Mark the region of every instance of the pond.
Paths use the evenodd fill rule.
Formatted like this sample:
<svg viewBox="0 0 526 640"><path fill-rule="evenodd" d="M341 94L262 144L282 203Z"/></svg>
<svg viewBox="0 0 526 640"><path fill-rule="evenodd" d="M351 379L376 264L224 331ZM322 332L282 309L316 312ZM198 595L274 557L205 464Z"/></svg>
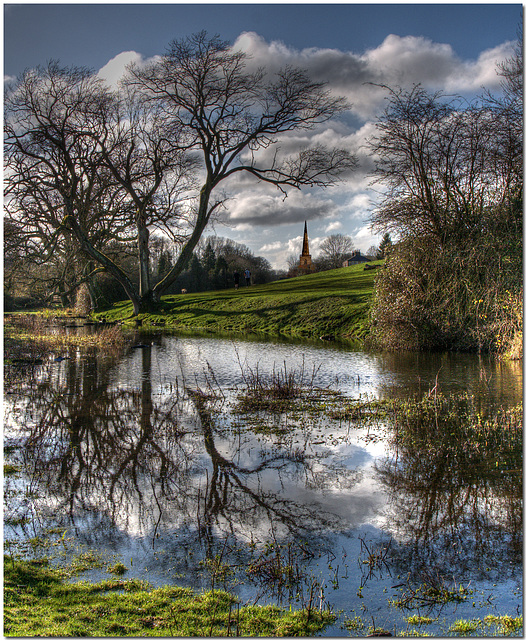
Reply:
<svg viewBox="0 0 526 640"><path fill-rule="evenodd" d="M522 461L504 464L502 455L486 442L485 469L468 468L459 455L455 460L402 443L386 420L361 423L324 411L258 411L247 417L236 406L238 393L260 380L291 380L309 390L317 403L337 405L351 398L366 403L389 398L469 393L482 418L522 401L522 369L520 363L496 362L483 356L460 354L372 354L336 344L143 334L120 352L109 349L73 349L34 368L30 377L6 386L4 443L5 461L21 471L4 478L5 534L9 549L66 560L76 555L90 568L77 579L109 578L108 569L123 564L128 578L142 578L154 585L178 584L199 589L224 588L238 594L243 602L278 603L287 606L330 606L341 615L323 634L329 636L363 635L368 627L441 635L453 620L498 615L522 616ZM421 627L407 622L418 613ZM342 397L326 395L318 389L339 392Z"/></svg>

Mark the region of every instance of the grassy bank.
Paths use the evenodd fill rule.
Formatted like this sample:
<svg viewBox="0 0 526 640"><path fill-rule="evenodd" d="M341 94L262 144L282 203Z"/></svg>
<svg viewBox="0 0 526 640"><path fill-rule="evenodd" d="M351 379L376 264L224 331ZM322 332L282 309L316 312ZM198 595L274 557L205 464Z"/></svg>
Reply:
<svg viewBox="0 0 526 640"><path fill-rule="evenodd" d="M48 567L38 562L13 561L9 558L4 559L4 632L6 636L22 637L39 636L49 637L162 636L204 637L211 636L311 636L335 619L331 613L314 609L291 612L272 606L240 606L234 596L222 591L214 591L198 594L189 589L178 587L149 588L147 584L139 581L113 579L94 584L86 582L67 583L61 570Z"/></svg>
<svg viewBox="0 0 526 640"><path fill-rule="evenodd" d="M219 291L173 295L164 297L156 314L140 314L139 319L144 327L168 327L182 330L243 333L261 333L273 336L283 335L293 337L317 338L326 336L331 338L351 340L362 340L368 332L368 311L373 289L376 270L364 270L363 264L350 267L313 274L262 285ZM97 320L133 322L131 303L124 302L116 305L110 310L95 314Z"/></svg>

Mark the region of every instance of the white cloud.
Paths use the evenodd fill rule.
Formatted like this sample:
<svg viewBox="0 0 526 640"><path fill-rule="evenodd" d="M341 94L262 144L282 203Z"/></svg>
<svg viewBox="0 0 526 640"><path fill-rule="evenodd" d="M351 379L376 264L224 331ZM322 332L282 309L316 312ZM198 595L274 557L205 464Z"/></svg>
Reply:
<svg viewBox="0 0 526 640"><path fill-rule="evenodd" d="M134 51L126 51L120 53L113 58L105 65L100 69L97 75L111 86L116 86L125 74L128 66L133 64L141 67L159 58L159 56L154 56L151 58L145 59L141 54Z"/></svg>
<svg viewBox="0 0 526 640"><path fill-rule="evenodd" d="M422 37L389 35L376 47L361 54L333 49L310 48L298 50L276 41L268 42L254 32L245 32L238 37L232 48L250 55L249 68L264 68L269 75L288 65L298 66L307 70L313 80L324 82L338 95L346 97L352 105L352 112L312 130L291 132L280 139L279 146L281 155L293 154L300 148L315 144L341 147L357 155L360 165L344 182L324 191L317 189L289 192L287 199L279 191L246 175L238 174L221 186L231 195L225 214L226 234L247 245L258 255L263 255L276 267L285 268L287 256L300 253L302 239L294 225L303 225L303 220L308 220L311 255L315 256L320 243L331 233L343 233L352 237L358 249L365 251L373 244L379 244L379 238L371 232L368 222L376 195L371 189L371 177L374 161L367 149L366 141L374 134L374 123L385 104L386 91L377 85L409 87L418 83L430 91L441 90L447 93L481 94L483 88L497 90L501 81L496 71L498 64L512 55L513 43L507 42L498 47L481 52L476 60L461 60L449 44L436 43ZM116 84L131 62L141 66L147 62L138 52L126 51L114 57L98 73L112 84ZM272 159L275 147L258 151L257 160L262 163ZM296 234L291 238L283 237L286 231Z"/></svg>
<svg viewBox="0 0 526 640"><path fill-rule="evenodd" d="M514 43L507 42L499 46L482 52L475 62L466 62L459 69L457 76L448 78L444 85L445 90L451 92L465 92L480 93L480 88L497 89L502 79L497 73L498 64L513 56Z"/></svg>
<svg viewBox="0 0 526 640"><path fill-rule="evenodd" d="M124 74L127 66L133 63L138 64L142 63L142 57L139 53L132 51L125 51L112 58L109 62L100 69L97 76L106 81L110 86L116 86Z"/></svg>
<svg viewBox="0 0 526 640"><path fill-rule="evenodd" d="M372 246L377 246L382 238L376 234L372 232L369 225L365 225L360 227L357 232L353 234L353 237L356 248L360 249L361 252L364 253Z"/></svg>
<svg viewBox="0 0 526 640"><path fill-rule="evenodd" d="M270 252L270 253L282 250L284 246L282 242L281 241L277 241L272 243L263 245L261 248L261 251L267 253L265 252Z"/></svg>
<svg viewBox="0 0 526 640"><path fill-rule="evenodd" d="M512 54L513 43L508 42L498 47L482 52L476 61L465 61L460 59L449 44L436 43L422 37L390 35L377 47L359 55L349 51L311 48L299 51L278 42L267 42L255 32L246 32L239 36L234 45L234 49L244 51L251 56L249 63L252 67L263 67L270 74L287 65L294 65L307 69L314 80L326 82L335 92L348 98L353 105L355 114L368 121L382 104L385 91L369 83L406 86L417 83L434 90L481 92L481 87L496 88L499 84L496 65Z"/></svg>
<svg viewBox="0 0 526 640"><path fill-rule="evenodd" d="M325 231L328 235L331 234L339 232L342 228L343 227L342 223L339 219L338 221L334 221L330 223L325 227Z"/></svg>

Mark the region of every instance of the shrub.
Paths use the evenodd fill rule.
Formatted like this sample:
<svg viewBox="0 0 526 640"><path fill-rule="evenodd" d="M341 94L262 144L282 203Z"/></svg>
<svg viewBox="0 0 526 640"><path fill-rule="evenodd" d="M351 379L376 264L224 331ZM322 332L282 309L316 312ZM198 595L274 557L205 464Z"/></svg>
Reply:
<svg viewBox="0 0 526 640"><path fill-rule="evenodd" d="M502 355L515 346L514 356L522 357L522 349L516 346L522 343L522 244L504 233L494 236L463 239L444 248L434 237L410 238L396 245L389 254L385 269L378 274L371 310L372 341L381 348L417 350L426 349L441 349L489 351Z"/></svg>

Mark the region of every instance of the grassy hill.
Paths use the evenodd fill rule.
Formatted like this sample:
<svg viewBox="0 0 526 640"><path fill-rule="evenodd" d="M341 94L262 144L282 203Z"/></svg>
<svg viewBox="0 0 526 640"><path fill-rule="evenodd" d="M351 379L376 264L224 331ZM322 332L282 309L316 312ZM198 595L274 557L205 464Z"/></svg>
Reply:
<svg viewBox="0 0 526 640"><path fill-rule="evenodd" d="M139 318L143 327L164 327L182 330L237 333L262 333L274 336L281 335L295 337L329 337L338 339L359 340L364 338L368 330L368 309L377 270L364 270L363 264L350 267L297 277L268 284L227 290L164 296L157 314L141 314ZM131 303L123 302L106 311L95 314L97 320L133 322Z"/></svg>

